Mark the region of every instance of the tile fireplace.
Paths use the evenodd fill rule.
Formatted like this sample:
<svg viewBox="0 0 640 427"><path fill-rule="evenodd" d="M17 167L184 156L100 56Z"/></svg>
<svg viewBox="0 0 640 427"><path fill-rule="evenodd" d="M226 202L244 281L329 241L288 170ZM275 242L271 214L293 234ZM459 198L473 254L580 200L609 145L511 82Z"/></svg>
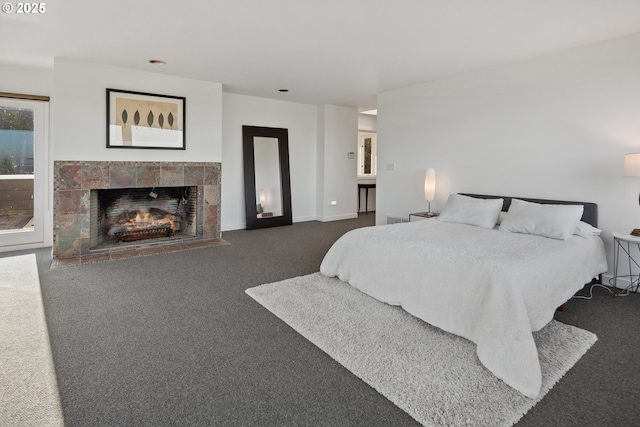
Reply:
<svg viewBox="0 0 640 427"><path fill-rule="evenodd" d="M54 222L53 255L54 260L59 266L164 252L225 243L221 238L219 222L220 206L220 163L190 162L111 162L89 161L54 161Z"/></svg>

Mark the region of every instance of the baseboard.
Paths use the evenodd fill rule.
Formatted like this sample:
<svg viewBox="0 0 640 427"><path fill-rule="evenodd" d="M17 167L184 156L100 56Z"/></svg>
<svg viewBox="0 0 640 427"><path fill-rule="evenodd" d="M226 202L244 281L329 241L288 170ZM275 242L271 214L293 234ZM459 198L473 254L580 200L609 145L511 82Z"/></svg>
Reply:
<svg viewBox="0 0 640 427"><path fill-rule="evenodd" d="M316 220L316 216L303 216L299 217L294 217L293 220L294 223L303 222L314 221Z"/></svg>
<svg viewBox="0 0 640 427"><path fill-rule="evenodd" d="M349 219L353 219L358 217L358 213L349 213L351 214L346 214L330 216L321 217L321 216L316 217L316 220L322 222L329 222L333 221Z"/></svg>
<svg viewBox="0 0 640 427"><path fill-rule="evenodd" d="M233 224L221 225L221 232L230 231L241 230L246 228L246 224L245 223L241 223L239 224Z"/></svg>
<svg viewBox="0 0 640 427"><path fill-rule="evenodd" d="M229 231L242 230L246 228L246 223L237 223L235 224L231 224L221 225L221 232ZM295 217L292 219L293 223L313 221L317 220L316 216L301 216L299 217Z"/></svg>
<svg viewBox="0 0 640 427"><path fill-rule="evenodd" d="M630 279L627 277L620 277L622 278L618 278L616 282L615 287L620 290L626 289L631 283ZM613 275L603 274L602 279L602 284L605 285L609 286L613 286ZM634 277L638 277L635 274Z"/></svg>

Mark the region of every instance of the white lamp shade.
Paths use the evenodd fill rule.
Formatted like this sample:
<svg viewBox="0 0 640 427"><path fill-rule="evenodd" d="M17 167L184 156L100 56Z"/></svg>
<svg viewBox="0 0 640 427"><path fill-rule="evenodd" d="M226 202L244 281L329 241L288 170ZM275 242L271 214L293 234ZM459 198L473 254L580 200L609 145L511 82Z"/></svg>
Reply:
<svg viewBox="0 0 640 427"><path fill-rule="evenodd" d="M435 197L435 187L436 183L435 174L435 168L428 168L425 175L424 190L425 200L429 202L433 201Z"/></svg>
<svg viewBox="0 0 640 427"><path fill-rule="evenodd" d="M640 177L640 154L626 154L624 160L624 177Z"/></svg>

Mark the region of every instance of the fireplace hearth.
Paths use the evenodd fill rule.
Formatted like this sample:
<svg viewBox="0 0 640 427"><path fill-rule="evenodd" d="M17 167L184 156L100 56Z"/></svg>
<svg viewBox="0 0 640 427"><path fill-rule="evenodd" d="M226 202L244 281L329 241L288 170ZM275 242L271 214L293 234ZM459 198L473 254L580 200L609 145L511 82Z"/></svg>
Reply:
<svg viewBox="0 0 640 427"><path fill-rule="evenodd" d="M220 163L196 162L136 162L54 161L54 223L53 260L60 266L73 265L100 260L116 259L227 243L221 239L219 222L220 206Z"/></svg>

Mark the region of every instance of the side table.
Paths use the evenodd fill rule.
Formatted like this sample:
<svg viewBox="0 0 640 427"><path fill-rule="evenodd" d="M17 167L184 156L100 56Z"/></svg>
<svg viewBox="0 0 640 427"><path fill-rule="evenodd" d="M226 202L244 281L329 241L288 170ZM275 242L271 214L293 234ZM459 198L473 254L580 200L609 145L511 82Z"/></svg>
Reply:
<svg viewBox="0 0 640 427"><path fill-rule="evenodd" d="M358 183L358 214L360 211L360 203L361 189L365 188L365 214L368 214L368 192L370 188L376 189L376 184L374 183Z"/></svg>
<svg viewBox="0 0 640 427"><path fill-rule="evenodd" d="M632 245L635 245L640 255L640 237L633 236L627 233L612 232L612 234L614 241L614 271L611 283L613 287L613 295L615 296L619 295L623 292L632 290L637 291L640 286L640 272L636 274L633 274L632 266L634 265L640 270L640 265L637 259L635 259L631 251ZM629 275L619 275L618 266L621 254L620 253L621 249L626 255ZM622 290L618 290L617 283L618 278L629 278L629 285ZM624 261L624 255L622 255Z"/></svg>
<svg viewBox="0 0 640 427"><path fill-rule="evenodd" d="M419 212L417 213L410 213L409 216L409 222L411 222L411 217L414 216L424 218L433 218L438 216L439 215L438 213L430 212Z"/></svg>

